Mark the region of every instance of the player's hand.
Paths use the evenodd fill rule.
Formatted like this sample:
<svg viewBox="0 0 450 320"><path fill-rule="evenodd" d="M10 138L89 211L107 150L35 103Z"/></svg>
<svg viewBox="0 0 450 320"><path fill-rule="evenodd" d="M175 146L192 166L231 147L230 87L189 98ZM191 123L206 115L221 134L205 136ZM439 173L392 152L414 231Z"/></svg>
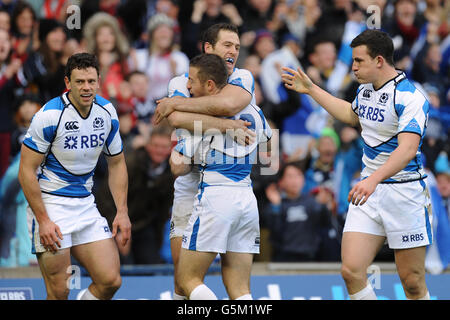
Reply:
<svg viewBox="0 0 450 320"><path fill-rule="evenodd" d="M54 222L49 219L39 222L39 231L40 241L46 250L55 253L61 246L60 240L63 240L63 236L61 232L59 227Z"/></svg>
<svg viewBox="0 0 450 320"><path fill-rule="evenodd" d="M114 239L120 232L120 236L118 240L120 240L120 245L125 246L131 237L131 223L129 219L129 217L127 213L120 213L118 212L113 222L112 227L113 227L112 236Z"/></svg>
<svg viewBox="0 0 450 320"><path fill-rule="evenodd" d="M287 67L282 67L282 71L288 72L282 74L282 80L284 83L286 88L302 93L309 94L312 87L313 83L309 77L302 71L300 67L297 68L297 71Z"/></svg>
<svg viewBox="0 0 450 320"><path fill-rule="evenodd" d="M157 102L157 106L153 117L154 121L155 124L159 124L163 119L167 117L174 111L175 111L175 107L176 103L179 103L181 99L184 99L181 97L177 97L167 98L168 97L155 101Z"/></svg>
<svg viewBox="0 0 450 320"><path fill-rule="evenodd" d="M369 177L357 183L350 191L348 197L348 201L355 205L362 205L366 202L369 197L375 190L378 183L376 182L369 176Z"/></svg>
<svg viewBox="0 0 450 320"><path fill-rule="evenodd" d="M252 123L244 120L230 120L230 126L229 124L230 129L226 130L226 133L235 141L239 144L243 146L249 145L253 144L256 140L256 133L252 130L248 128Z"/></svg>

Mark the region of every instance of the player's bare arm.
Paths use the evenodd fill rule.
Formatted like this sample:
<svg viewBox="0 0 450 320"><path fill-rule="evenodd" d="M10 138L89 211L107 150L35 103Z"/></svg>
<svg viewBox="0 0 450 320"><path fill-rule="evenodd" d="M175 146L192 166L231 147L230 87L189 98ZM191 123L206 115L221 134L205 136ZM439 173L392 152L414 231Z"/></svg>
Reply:
<svg viewBox="0 0 450 320"><path fill-rule="evenodd" d="M169 161L171 169L172 174L176 176L182 176L188 174L192 169L191 158L187 157L179 152L175 150L172 150L171 155Z"/></svg>
<svg viewBox="0 0 450 320"><path fill-rule="evenodd" d="M114 238L120 230L121 233L121 239L123 247L127 243L131 236L131 225L128 214L127 200L128 186L128 177L125 159L123 153L118 154L118 155L107 157L109 175L108 180L110 190L115 203L117 212L112 225L113 229L111 233Z"/></svg>
<svg viewBox="0 0 450 320"><path fill-rule="evenodd" d="M282 70L288 73L282 74L282 80L284 83L286 88L305 94L309 95L331 115L338 120L351 125L352 126L359 124L359 120L357 116L353 111L349 102L335 97L312 82L310 78L299 68L296 70L283 66Z"/></svg>
<svg viewBox="0 0 450 320"><path fill-rule="evenodd" d="M56 252L61 245L59 239L63 240L63 236L58 225L51 221L48 215L42 198L42 194L40 188L36 175L36 171L44 159L44 154L36 152L23 145L22 144L21 153L21 157L18 178L25 196L34 214L39 225L39 231L40 241L45 248L50 251Z"/></svg>
<svg viewBox="0 0 450 320"><path fill-rule="evenodd" d="M251 93L242 88L234 85L228 84L217 94L209 96L205 96L194 98L175 97L169 98L164 98L157 101L158 105L155 111L155 120L157 124L164 118L169 116L174 111L180 111L205 114L215 116L234 116L251 102Z"/></svg>
<svg viewBox="0 0 450 320"><path fill-rule="evenodd" d="M183 128L193 133L201 131L202 134L209 130L219 130L221 133L228 134L241 145L248 145L254 143L256 138L256 133L247 128L252 124L250 122L242 120L225 119L207 115L188 112L175 111L170 114L168 118L169 124L175 128Z"/></svg>
<svg viewBox="0 0 450 320"><path fill-rule="evenodd" d="M397 173L406 167L411 160L415 157L418 149L421 137L417 134L408 132L403 132L398 135L398 146L391 154L386 162L377 170L371 175L365 179L357 183L350 191L348 197L348 201L353 203L355 205L363 205L367 200L370 195L374 192L377 185L384 180L395 175Z"/></svg>

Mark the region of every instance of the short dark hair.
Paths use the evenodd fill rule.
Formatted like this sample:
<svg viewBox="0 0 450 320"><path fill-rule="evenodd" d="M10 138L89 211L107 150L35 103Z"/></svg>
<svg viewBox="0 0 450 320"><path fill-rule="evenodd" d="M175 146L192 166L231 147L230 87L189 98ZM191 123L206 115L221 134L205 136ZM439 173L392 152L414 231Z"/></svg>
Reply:
<svg viewBox="0 0 450 320"><path fill-rule="evenodd" d="M95 55L88 53L78 53L69 57L65 69L65 75L70 81L70 78L72 70L77 69L86 69L92 67L96 69L97 73L98 76L99 74L99 63L97 58Z"/></svg>
<svg viewBox="0 0 450 320"><path fill-rule="evenodd" d="M239 32L237 26L234 25L229 23L219 23L211 26L205 31L204 32L202 36L202 52L205 53L204 48L206 43L210 43L213 46L215 46L218 40L219 31L224 30L236 33L239 36Z"/></svg>
<svg viewBox="0 0 450 320"><path fill-rule="evenodd" d="M380 30L372 29L367 29L354 38L349 46L352 48L363 45L367 47L368 54L373 58L379 55L383 57L386 61L386 62L392 66L394 66L394 62L393 57L394 49L392 40L387 33Z"/></svg>
<svg viewBox="0 0 450 320"><path fill-rule="evenodd" d="M195 67L199 69L198 74L199 79L203 83L208 80L212 80L216 83L217 87L221 89L227 84L228 78L228 71L225 62L222 58L217 55L213 54L201 54L196 56L190 60L190 67Z"/></svg>

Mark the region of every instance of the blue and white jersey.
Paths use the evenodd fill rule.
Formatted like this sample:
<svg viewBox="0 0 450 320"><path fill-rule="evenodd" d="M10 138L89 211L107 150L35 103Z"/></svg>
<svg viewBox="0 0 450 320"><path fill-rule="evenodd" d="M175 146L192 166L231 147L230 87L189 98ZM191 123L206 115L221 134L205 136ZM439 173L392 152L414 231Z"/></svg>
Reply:
<svg viewBox="0 0 450 320"><path fill-rule="evenodd" d="M38 180L42 192L60 196L75 197L85 197L90 195L93 183L93 175L99 157L102 151L110 157L121 153L123 148L119 130L119 122L115 108L109 101L97 95L87 117L83 118L70 101L67 92L61 96L54 98L44 105L34 116L23 143L29 148L39 153L46 155L38 171Z"/></svg>
<svg viewBox="0 0 450 320"><path fill-rule="evenodd" d="M420 150L427 125L429 107L429 103L425 97L406 77L404 73L400 73L395 78L389 81L376 91L372 84L363 84L359 86L356 97L352 104L352 109L358 116L361 124L364 143L362 178L367 177L384 164L392 153L398 146L398 133L409 132L417 134L421 137L420 143L415 158L411 160L405 168L393 176L382 182L386 183L405 182L422 179L426 177L422 163Z"/></svg>
<svg viewBox="0 0 450 320"><path fill-rule="evenodd" d="M197 166L194 166L193 170L186 175L177 177L174 184L174 199L187 198L191 200L197 192L197 188L200 177ZM248 70L235 68L233 72L228 79L228 84L236 85L247 91L252 95L251 102L252 105L256 105L254 91L255 86L252 74ZM169 82L168 89L168 97L180 96L183 97L190 97L190 94L187 88L188 73L175 77ZM186 150L186 142L189 146L188 149L195 150L201 141L201 137L193 137L187 130L177 129L176 132L178 143L175 150L179 151ZM189 157L193 156L193 153L180 152Z"/></svg>
<svg viewBox="0 0 450 320"><path fill-rule="evenodd" d="M193 170L184 176L180 176L175 179L174 186L174 202L180 200L185 200L191 202L193 198L197 192L197 185L200 178L199 171L194 167ZM190 94L187 88L188 73L184 74L171 79L168 85L168 97L180 96L183 97L190 97ZM183 142L188 137L191 135L187 130L180 129L176 129L177 145Z"/></svg>

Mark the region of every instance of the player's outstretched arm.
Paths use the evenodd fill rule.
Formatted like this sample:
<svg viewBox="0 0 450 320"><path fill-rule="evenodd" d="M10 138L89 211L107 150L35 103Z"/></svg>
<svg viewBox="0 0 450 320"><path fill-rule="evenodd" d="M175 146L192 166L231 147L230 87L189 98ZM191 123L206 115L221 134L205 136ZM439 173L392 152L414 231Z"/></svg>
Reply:
<svg viewBox="0 0 450 320"><path fill-rule="evenodd" d="M53 252L57 252L57 248L61 246L59 239L63 240L63 236L58 225L51 221L48 215L42 198L42 194L40 188L36 175L36 170L42 162L44 158L44 154L36 152L23 145L21 146L21 157L18 178L25 196L35 216L39 226L39 231L40 241L45 248Z"/></svg>
<svg viewBox="0 0 450 320"><path fill-rule="evenodd" d="M131 236L131 225L128 214L127 200L128 186L128 175L124 156L123 152L117 155L107 157L109 175L108 180L109 187L115 204L117 212L113 224L112 236L115 237L118 231L122 232L121 239L123 247L127 243Z"/></svg>
<svg viewBox="0 0 450 320"><path fill-rule="evenodd" d="M358 124L359 120L357 116L353 111L351 107L351 103L333 96L313 83L309 77L299 68L296 70L286 67L281 68L287 73L282 74L282 80L287 88L301 93L310 95L314 100L336 119L354 126Z"/></svg>

